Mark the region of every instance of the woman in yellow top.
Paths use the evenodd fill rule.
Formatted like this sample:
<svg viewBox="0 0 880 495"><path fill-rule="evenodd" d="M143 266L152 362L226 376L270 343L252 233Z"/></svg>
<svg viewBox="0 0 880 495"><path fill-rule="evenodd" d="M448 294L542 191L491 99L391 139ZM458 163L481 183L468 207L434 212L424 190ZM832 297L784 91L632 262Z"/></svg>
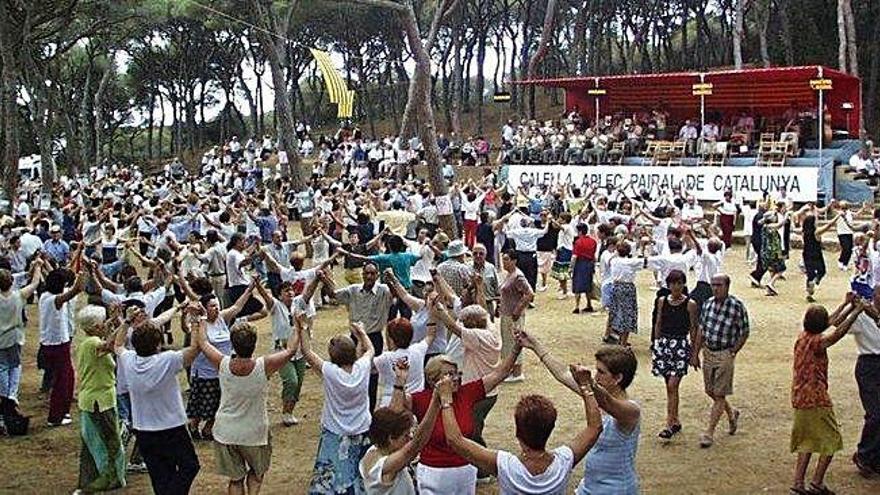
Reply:
<svg viewBox="0 0 880 495"><path fill-rule="evenodd" d="M76 372L79 380L78 397L82 442L79 479L77 493L91 493L117 489L125 486L125 462L119 427L119 420L116 405L116 388L115 365L112 355L114 335L109 331L117 322L117 314L108 320L105 308L89 305L80 310L77 315L78 326L87 336L77 345L76 360Z"/></svg>

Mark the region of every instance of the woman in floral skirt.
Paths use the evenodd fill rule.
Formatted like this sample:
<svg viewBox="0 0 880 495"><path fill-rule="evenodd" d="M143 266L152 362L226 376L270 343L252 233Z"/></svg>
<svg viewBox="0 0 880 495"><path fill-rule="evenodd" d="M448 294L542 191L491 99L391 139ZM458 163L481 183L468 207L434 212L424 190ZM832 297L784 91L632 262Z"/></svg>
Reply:
<svg viewBox="0 0 880 495"><path fill-rule="evenodd" d="M679 408L679 384L688 371L688 366L695 364L691 345L696 338L699 311L696 302L683 293L686 286L686 276L681 270L673 270L666 276L666 285L670 291L669 295L658 299L658 309L652 335L652 350L653 354L652 375L664 378L666 384L667 404L666 426L659 434L660 439L669 440L682 429L678 414Z"/></svg>

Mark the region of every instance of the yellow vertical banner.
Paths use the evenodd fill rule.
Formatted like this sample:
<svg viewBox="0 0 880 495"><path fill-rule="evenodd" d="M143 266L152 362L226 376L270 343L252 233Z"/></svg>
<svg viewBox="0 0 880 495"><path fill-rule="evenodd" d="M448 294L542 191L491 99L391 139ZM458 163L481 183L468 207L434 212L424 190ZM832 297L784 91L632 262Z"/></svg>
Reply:
<svg viewBox="0 0 880 495"><path fill-rule="evenodd" d="M328 53L314 48L309 49L316 62L324 80L328 94L330 102L337 104L337 112L338 118L350 118L353 113L353 107L355 92L348 89L347 85L340 73L336 70Z"/></svg>

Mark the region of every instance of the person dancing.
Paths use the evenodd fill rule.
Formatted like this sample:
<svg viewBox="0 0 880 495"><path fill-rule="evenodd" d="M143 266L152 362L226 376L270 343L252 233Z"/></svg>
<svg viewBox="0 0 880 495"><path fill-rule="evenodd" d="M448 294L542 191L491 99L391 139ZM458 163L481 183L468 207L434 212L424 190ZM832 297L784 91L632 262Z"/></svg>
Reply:
<svg viewBox="0 0 880 495"><path fill-rule="evenodd" d="M790 446L791 452L798 453L790 495L826 495L834 493L824 483L824 477L835 453L842 449L842 439L828 391L828 360L827 349L843 338L855 320L864 309L864 305L860 298L852 293L848 293L844 301L830 317L823 306L813 305L808 308L803 319L803 330L795 342L791 399L794 415ZM809 487L805 489L805 476L813 453L820 456Z"/></svg>

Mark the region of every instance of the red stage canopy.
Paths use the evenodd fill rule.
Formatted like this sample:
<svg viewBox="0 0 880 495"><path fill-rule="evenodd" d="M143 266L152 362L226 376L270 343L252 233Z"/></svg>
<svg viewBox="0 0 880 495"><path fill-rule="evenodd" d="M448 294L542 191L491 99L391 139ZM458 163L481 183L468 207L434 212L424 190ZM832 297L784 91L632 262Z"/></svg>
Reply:
<svg viewBox="0 0 880 495"><path fill-rule="evenodd" d="M861 108L861 84L858 78L830 68L818 66L804 66L704 72L617 75L593 77L578 77L515 81L514 84L529 84L566 89L566 110L578 109L584 116L594 117L597 99L601 115L647 111L663 106L673 119L699 118L701 97L693 95L693 84L712 83L712 94L705 96L706 115L716 111L726 116L743 108L754 116L779 118L793 102L801 112L818 109L818 92L811 87L810 80L831 79L832 89L824 92L824 101L831 115L833 129L847 129L851 136L858 137ZM590 89L606 90L604 96L587 94Z"/></svg>

